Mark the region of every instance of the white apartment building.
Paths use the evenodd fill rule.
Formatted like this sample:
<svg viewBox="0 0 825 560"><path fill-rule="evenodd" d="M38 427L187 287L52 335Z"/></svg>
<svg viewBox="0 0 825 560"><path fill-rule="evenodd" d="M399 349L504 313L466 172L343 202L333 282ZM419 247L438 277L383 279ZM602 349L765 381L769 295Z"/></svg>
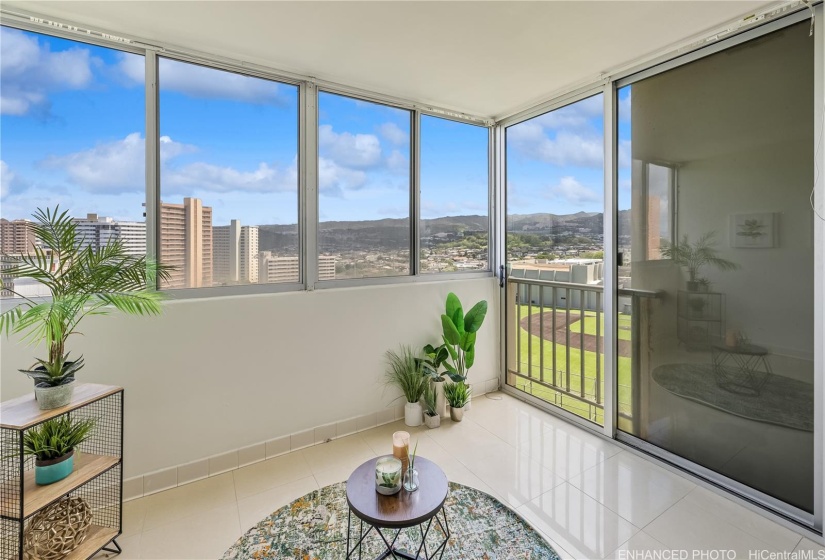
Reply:
<svg viewBox="0 0 825 560"><path fill-rule="evenodd" d="M300 279L300 261L298 257L286 256L278 256L269 251L261 251L260 256L260 270L259 283L281 283L290 282L297 283ZM318 265L319 280L334 280L336 276L335 267L336 257L328 255L320 255Z"/></svg>
<svg viewBox="0 0 825 560"><path fill-rule="evenodd" d="M242 226L239 220L231 220L230 225L213 227L213 280L215 284L257 283L259 279L259 226Z"/></svg>
<svg viewBox="0 0 825 560"><path fill-rule="evenodd" d="M77 238L81 249L90 246L95 250L104 247L117 240L121 241L127 253L136 256L142 256L146 254L146 228L144 222L124 221L116 220L110 217L99 216L95 213L88 213L86 218L73 218L77 228Z"/></svg>

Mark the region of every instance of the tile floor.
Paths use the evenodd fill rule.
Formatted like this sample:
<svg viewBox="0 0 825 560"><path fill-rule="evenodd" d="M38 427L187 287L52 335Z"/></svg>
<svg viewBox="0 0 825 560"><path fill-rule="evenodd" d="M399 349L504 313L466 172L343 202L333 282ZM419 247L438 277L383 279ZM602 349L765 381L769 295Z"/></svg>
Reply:
<svg viewBox="0 0 825 560"><path fill-rule="evenodd" d="M607 558L633 559L631 552L654 552L685 548L692 559L694 550L734 550L738 559L749 559L749 551L787 552L810 549L816 558L825 558L825 548L773 522L586 431L503 394L497 393L475 399L462 424L446 421L438 430L408 429L418 443L419 454L439 463L451 480L488 492L515 509L548 539L562 558L588 559ZM200 481L129 502L124 505L124 535L118 540L124 550L121 559L136 558L156 559L217 558L246 530L276 509L317 488L345 479L356 466L374 456L391 452L391 433L404 427L401 421L283 455ZM654 557L636 554L637 559Z"/></svg>

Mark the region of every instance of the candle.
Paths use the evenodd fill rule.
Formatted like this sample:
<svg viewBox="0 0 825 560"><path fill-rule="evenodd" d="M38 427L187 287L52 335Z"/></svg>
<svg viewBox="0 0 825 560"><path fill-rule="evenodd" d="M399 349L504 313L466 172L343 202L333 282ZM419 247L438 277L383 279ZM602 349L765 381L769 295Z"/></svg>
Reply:
<svg viewBox="0 0 825 560"><path fill-rule="evenodd" d="M393 456L399 459L402 464L402 472L406 472L409 462L408 453L410 438L410 433L403 431L398 431L393 434Z"/></svg>
<svg viewBox="0 0 825 560"><path fill-rule="evenodd" d="M377 492L384 495L392 495L400 491L402 479L401 463L396 457L385 456L378 459L375 466L375 483Z"/></svg>
<svg viewBox="0 0 825 560"><path fill-rule="evenodd" d="M734 329L727 329L725 341L727 347L737 347L739 344L739 332Z"/></svg>

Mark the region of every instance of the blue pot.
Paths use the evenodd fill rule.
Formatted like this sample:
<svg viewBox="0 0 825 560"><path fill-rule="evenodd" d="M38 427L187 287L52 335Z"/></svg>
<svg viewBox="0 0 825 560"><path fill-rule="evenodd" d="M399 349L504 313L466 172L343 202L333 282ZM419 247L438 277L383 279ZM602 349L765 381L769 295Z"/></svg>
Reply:
<svg viewBox="0 0 825 560"><path fill-rule="evenodd" d="M74 461L74 450L58 458L44 461L38 460L35 461L35 482L39 485L48 485L64 479L72 473Z"/></svg>

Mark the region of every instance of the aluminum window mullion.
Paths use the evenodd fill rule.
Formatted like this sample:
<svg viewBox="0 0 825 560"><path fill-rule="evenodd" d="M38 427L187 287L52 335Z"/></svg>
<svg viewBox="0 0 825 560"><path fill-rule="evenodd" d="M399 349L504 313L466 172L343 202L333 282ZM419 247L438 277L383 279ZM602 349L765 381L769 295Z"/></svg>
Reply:
<svg viewBox="0 0 825 560"><path fill-rule="evenodd" d="M618 233L617 226L618 146L617 91L613 82L609 82L603 87L604 119L604 211L603 233L604 247L603 270L604 343L603 354L604 358L603 427L604 436L615 438L617 421L618 373L617 354L618 348L617 309L617 269Z"/></svg>
<svg viewBox="0 0 825 560"><path fill-rule="evenodd" d="M825 11L821 4L815 8L816 24L814 31L814 152L814 162L815 166L813 191L813 200L816 212L813 217L814 227L814 370L814 502L813 528L822 534L825 503L825 438L825 346L825 218L825 182L822 177L825 166L825 156L822 145L825 122L825 34L821 24Z"/></svg>
<svg viewBox="0 0 825 560"><path fill-rule="evenodd" d="M410 275L415 276L421 274L420 251L421 246L420 231L420 225L421 215L420 211L421 203L420 162L420 148L421 112L415 109L411 114L410 171Z"/></svg>
<svg viewBox="0 0 825 560"><path fill-rule="evenodd" d="M303 282L306 290L314 290L318 281L318 260L319 256L318 233L318 210L319 200L318 177L318 90L314 83L306 82L299 86L299 165L302 172L299 181L299 203L301 207L299 230L302 238L300 245L303 264Z"/></svg>
<svg viewBox="0 0 825 560"><path fill-rule="evenodd" d="M145 210L146 254L147 260L160 261L160 238L161 234L160 205L160 150L158 63L157 53L149 51L145 55ZM160 279L157 278L155 288L160 289Z"/></svg>

